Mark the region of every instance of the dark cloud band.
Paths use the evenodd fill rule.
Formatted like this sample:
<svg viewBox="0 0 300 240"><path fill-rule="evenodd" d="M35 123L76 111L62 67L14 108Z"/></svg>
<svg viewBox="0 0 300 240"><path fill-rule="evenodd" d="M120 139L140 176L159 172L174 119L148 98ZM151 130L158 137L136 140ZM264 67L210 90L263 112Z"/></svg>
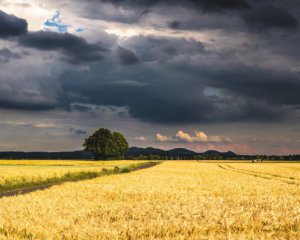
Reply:
<svg viewBox="0 0 300 240"><path fill-rule="evenodd" d="M98 61L104 59L100 52L107 51L100 46L96 44L91 44L87 43L84 39L68 33L59 33L53 32L39 31L37 32L30 32L21 36L18 40L18 43L22 46L33 48L45 51L49 51L54 50L60 51L63 55L63 59L71 63L78 63Z"/></svg>
<svg viewBox="0 0 300 240"><path fill-rule="evenodd" d="M70 63L75 64L98 61L103 59L102 52L107 51L107 50L99 45L95 44L90 44L84 39L80 37L67 33L61 33L46 31L29 32L27 29L27 21L23 19L17 17L13 15L9 15L2 11L0 11L0 38L17 37L17 41L20 46L26 47L33 48L44 51L59 51L63 55L61 59ZM5 53L3 50L0 54L8 54L7 49ZM13 56L10 54L11 58Z"/></svg>
<svg viewBox="0 0 300 240"><path fill-rule="evenodd" d="M151 7L156 5L187 6L195 7L204 11L215 12L226 10L246 9L250 8L250 5L246 2L248 1L240 0L140 0L142 1L136 0L98 0L98 2L108 2L119 6L132 7ZM93 2L97 2L97 0L96 1Z"/></svg>
<svg viewBox="0 0 300 240"><path fill-rule="evenodd" d="M17 17L13 15L9 15L4 12L0 10L0 38L5 38L19 36L25 34L27 31L27 21L23 19Z"/></svg>
<svg viewBox="0 0 300 240"><path fill-rule="evenodd" d="M298 26L298 22L297 18L287 11L281 8L280 8L270 5L266 6L264 6L256 8L249 12L244 15L243 18L246 23L251 30L256 31L263 31L267 29L277 28L282 29L293 29L297 27Z"/></svg>

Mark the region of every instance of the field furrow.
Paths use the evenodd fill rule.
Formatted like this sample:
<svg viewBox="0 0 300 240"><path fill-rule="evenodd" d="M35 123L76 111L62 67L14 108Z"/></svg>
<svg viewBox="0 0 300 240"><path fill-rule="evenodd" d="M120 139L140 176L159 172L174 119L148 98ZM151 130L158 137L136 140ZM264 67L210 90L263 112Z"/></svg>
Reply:
<svg viewBox="0 0 300 240"><path fill-rule="evenodd" d="M300 181L296 179L291 180L290 178L276 175L269 174L257 172L255 171L250 171L233 167L229 165L223 164L218 164L219 167L225 170L227 170L237 172L248 175L256 177L260 177L260 178L277 180L288 184L293 184L300 185Z"/></svg>

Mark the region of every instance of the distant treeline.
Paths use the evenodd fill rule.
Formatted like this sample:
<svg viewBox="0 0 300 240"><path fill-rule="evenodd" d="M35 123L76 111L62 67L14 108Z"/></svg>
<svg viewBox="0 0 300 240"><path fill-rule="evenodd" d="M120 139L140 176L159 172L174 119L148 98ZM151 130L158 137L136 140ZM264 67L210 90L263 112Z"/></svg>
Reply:
<svg viewBox="0 0 300 240"><path fill-rule="evenodd" d="M194 157L194 159L201 160L207 159L208 160L253 160L258 159L270 161L299 161L300 159L300 155L289 155L285 156L269 155L237 155L233 157L227 157L215 155L215 156L210 155L204 156L206 155L198 155Z"/></svg>
<svg viewBox="0 0 300 240"><path fill-rule="evenodd" d="M289 155L285 156L267 155L238 155L232 152L227 152L209 151L202 153L198 153L185 149L174 149L165 151L165 150L150 148L129 148L125 156L126 159L137 160L251 160L258 159L274 161L300 161L300 155ZM68 160L72 159L77 160L92 160L94 156L90 153L85 151L75 151L71 152L0 152L0 159L33 159L64 159Z"/></svg>
<svg viewBox="0 0 300 240"><path fill-rule="evenodd" d="M198 154L200 155L190 156L178 156L174 155L174 156L152 155L145 155L131 156L127 156L126 159L137 160L238 160L236 161L241 160L239 161L246 160L251 160L260 159L264 161L300 161L300 155L296 155L280 156L273 155L269 156L265 155L261 156L253 155L238 155L233 157L233 156L211 155L206 155Z"/></svg>
<svg viewBox="0 0 300 240"><path fill-rule="evenodd" d="M153 148L142 148L132 147L128 149L126 155L126 159L130 159L153 160L253 160L255 159L281 161L293 161L300 160L300 155L278 156L273 155L269 156L265 155L239 155L231 151L225 152L221 152L214 150L210 150L202 153L198 153L184 148L177 148L169 150L165 150Z"/></svg>
<svg viewBox="0 0 300 240"><path fill-rule="evenodd" d="M86 159L93 159L93 155L91 153L83 151L75 151L71 152L0 152L0 159L33 159L31 160L40 159L68 159L66 160L75 159L79 159L77 160Z"/></svg>

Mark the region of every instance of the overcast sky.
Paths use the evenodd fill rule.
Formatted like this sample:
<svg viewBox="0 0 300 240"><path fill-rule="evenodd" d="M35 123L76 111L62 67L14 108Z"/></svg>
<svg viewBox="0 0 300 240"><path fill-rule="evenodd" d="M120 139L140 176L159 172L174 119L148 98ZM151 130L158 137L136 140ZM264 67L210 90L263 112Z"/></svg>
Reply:
<svg viewBox="0 0 300 240"><path fill-rule="evenodd" d="M300 46L300 4L298 0L98 0L81 1L77 0L44 1L32 0L0 0L0 151L12 150L39 151L62 151L82 149L82 141L100 126L123 132L131 146L169 148L184 147L200 152L212 149L223 151L231 150L242 154L293 154L300 153Z"/></svg>

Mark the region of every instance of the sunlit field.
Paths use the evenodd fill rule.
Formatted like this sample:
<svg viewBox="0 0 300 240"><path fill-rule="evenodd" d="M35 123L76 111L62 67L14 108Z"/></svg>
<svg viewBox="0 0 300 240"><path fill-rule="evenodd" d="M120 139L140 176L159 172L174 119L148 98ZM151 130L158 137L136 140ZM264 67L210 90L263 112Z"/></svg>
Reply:
<svg viewBox="0 0 300 240"><path fill-rule="evenodd" d="M0 192L4 192L6 191L29 186L33 186L37 184L41 184L50 183L54 181L59 181L63 178L75 178L84 176L90 174L97 173L101 172L104 168L108 170L112 169L116 166L120 168L129 166L133 164L138 164L146 161L80 161L58 160L0 160Z"/></svg>
<svg viewBox="0 0 300 240"><path fill-rule="evenodd" d="M296 178L300 163L293 163L285 165L271 164L266 168L256 163L251 164L229 163L230 167L223 163L205 163L194 161L166 161L152 168L120 175L113 175L72 183L67 183L44 190L25 195L0 199L0 233L3 239L300 239L300 187L298 182L290 183L271 176L275 172L280 172L283 177L290 177L289 169ZM234 170L235 168L261 172L271 177L261 176Z"/></svg>
<svg viewBox="0 0 300 240"><path fill-rule="evenodd" d="M81 166L91 167L96 166L110 166L125 165L129 165L133 163L136 163L138 161L128 160L107 161L96 161L88 160L90 161L74 160L0 160L0 166L5 165L10 165L8 166L15 165L38 166L74 166L72 167Z"/></svg>
<svg viewBox="0 0 300 240"><path fill-rule="evenodd" d="M244 171L246 173L251 173L265 175L267 178L268 176L273 178L290 180L293 182L299 181L300 184L300 163L280 163L272 164L267 162L265 163L256 164L250 163L242 163L238 164L234 163L235 164L229 163L224 165L234 170L240 171Z"/></svg>

